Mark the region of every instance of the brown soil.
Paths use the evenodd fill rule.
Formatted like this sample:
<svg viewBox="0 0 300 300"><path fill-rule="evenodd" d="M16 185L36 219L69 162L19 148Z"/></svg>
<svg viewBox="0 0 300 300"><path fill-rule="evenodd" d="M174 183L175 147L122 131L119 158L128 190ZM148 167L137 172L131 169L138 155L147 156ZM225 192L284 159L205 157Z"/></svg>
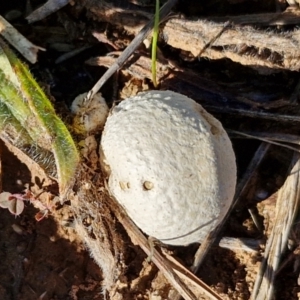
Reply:
<svg viewBox="0 0 300 300"><path fill-rule="evenodd" d="M98 267L91 258L71 225L72 220L64 206L54 211L52 215L37 223L34 216L39 211L27 203L25 210L19 217L15 217L6 210L1 209L0 236L1 269L0 274L0 299L79 299L101 299L101 273ZM32 184L31 175L27 167L23 164L1 144L2 162L2 182L3 190L21 192L26 184Z"/></svg>

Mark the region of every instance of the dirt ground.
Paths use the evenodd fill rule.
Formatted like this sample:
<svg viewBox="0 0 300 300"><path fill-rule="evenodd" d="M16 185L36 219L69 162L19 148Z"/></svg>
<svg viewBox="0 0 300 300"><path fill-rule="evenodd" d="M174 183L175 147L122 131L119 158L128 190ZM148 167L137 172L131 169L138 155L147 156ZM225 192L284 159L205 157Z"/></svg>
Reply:
<svg viewBox="0 0 300 300"><path fill-rule="evenodd" d="M0 243L1 254L0 299L101 299L101 273L98 267L90 257L75 231L69 223L71 218L63 207L55 211L54 215L37 222L34 217L38 210L28 203L24 212L19 217L15 217L6 210L0 209L1 218ZM31 183L31 176L27 167L23 164L1 144L2 164L2 188L6 191L22 192L24 185Z"/></svg>
<svg viewBox="0 0 300 300"><path fill-rule="evenodd" d="M262 71L260 60L266 53L257 54L255 49L246 50L239 44L239 53L248 51L249 57L256 58L261 68L225 57L213 59L210 52L203 58L196 58L186 50L174 48L165 41L160 41L159 55L161 88L183 93L193 98L219 119L227 129L249 132L266 132L299 135L299 70L286 69L286 65L277 62L278 55L269 56ZM103 274L76 230L75 219L69 200L62 204L56 203L55 207L44 219L37 221L35 217L39 210L27 202L23 213L16 218L7 209L0 209L0 299L7 300L68 300L105 299L102 288ZM40 53L38 63L29 67L46 92L52 95L54 104L60 116L69 124L68 106L78 94L88 91L112 62L107 60L98 66L84 63L92 57L122 51L133 37L133 32L114 21L118 16L110 16L112 23L106 20L99 21L95 1L71 1L71 5L41 21L28 25L24 18L30 7L37 8L44 1L24 1L15 0L0 4L0 13L29 39L48 50ZM249 300L274 219L277 193L287 178L293 151L279 146L272 145L252 176L246 191L232 212L222 232L222 237L245 238L255 243L253 249L247 250L219 247L216 242L209 252L197 275L224 299ZM126 233L117 222L116 229L123 238L124 256L126 267L118 291L124 294L124 299L148 299L157 300L168 299L168 285L152 262L147 262L147 257L137 246L132 244ZM202 4L191 1L180 1L175 8L175 16L180 15L184 18L209 18L284 11L289 5L287 1L242 1L213 0ZM296 219L292 228L288 248L281 260L275 283L275 299L300 299L299 260L299 248L300 235L299 220ZM1 191L18 193L29 187L34 190L45 178L41 178L24 164L1 143ZM135 68L127 65L125 69L107 82L101 91L111 106L114 101L153 87L148 70L140 65ZM237 159L239 182L258 148L262 146L263 141L238 137L230 132ZM186 247L166 247L168 251L188 268L191 264L198 245L193 245ZM257 28L262 31L283 32L285 36L296 27L292 24L270 28L259 24ZM86 45L90 46L77 55L60 63L55 62L62 54ZM124 1L118 2L142 7L145 12L154 12L150 1ZM142 45L137 53L148 64L149 52ZM269 118L264 113L294 116L293 120ZM53 190L48 190L44 197L57 196L57 187L54 183ZM93 176L100 175L97 161ZM166 75L165 70L171 66L177 66ZM95 30L99 33L97 41L92 34ZM92 169L93 162L85 161ZM136 57L131 64L137 66ZM256 225L252 215L258 217ZM107 1L116 5L118 1ZM218 45L214 51L220 50Z"/></svg>

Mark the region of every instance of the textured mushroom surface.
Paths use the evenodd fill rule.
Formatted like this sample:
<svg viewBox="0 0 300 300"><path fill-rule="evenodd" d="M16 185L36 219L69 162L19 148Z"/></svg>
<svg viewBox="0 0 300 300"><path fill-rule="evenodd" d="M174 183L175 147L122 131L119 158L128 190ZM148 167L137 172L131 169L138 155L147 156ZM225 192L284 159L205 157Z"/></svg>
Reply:
<svg viewBox="0 0 300 300"><path fill-rule="evenodd" d="M116 198L139 228L147 234L158 239L167 244L176 245L185 245L195 242L201 242L204 238L223 218L230 206L234 195L236 182L236 167L235 156L229 139L220 122L207 112L193 100L183 95L169 91L152 91L139 94L123 101L117 106L113 108L106 122L101 142L101 154L102 163L109 172L109 178L108 185L111 193Z"/></svg>

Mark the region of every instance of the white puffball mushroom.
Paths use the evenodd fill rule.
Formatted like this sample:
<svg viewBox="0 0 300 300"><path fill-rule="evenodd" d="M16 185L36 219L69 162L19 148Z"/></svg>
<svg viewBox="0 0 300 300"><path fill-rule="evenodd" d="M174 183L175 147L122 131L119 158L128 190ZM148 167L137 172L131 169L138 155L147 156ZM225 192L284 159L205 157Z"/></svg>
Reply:
<svg viewBox="0 0 300 300"><path fill-rule="evenodd" d="M232 202L234 196L236 183L236 163L232 145L220 122L207 112L193 100L183 95L170 91L152 91L142 93L123 101L117 106L113 108L106 122L101 141L101 155L102 164L108 173L108 186L111 193L124 208L129 216L143 232L167 244L174 245L186 245L196 242L201 242L209 232L213 230L226 214Z"/></svg>
<svg viewBox="0 0 300 300"><path fill-rule="evenodd" d="M102 129L104 125L109 112L109 109L104 98L102 97L101 93L97 93L93 98L86 103L84 103L84 100L87 94L88 93L84 93L77 96L74 100L71 105L71 111L74 115L73 120L73 128L76 133L81 134L90 134Z"/></svg>

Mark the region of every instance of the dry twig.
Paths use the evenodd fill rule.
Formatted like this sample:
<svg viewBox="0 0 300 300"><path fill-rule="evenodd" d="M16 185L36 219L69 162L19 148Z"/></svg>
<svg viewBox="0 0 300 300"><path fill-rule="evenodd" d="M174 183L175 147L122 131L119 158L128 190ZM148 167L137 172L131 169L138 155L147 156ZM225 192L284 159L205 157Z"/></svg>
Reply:
<svg viewBox="0 0 300 300"><path fill-rule="evenodd" d="M269 13L265 13L253 14L233 16L219 17L214 17L210 18L210 21L217 22L230 22L237 25L250 25L250 24L266 26L293 25L300 24L300 13L299 9L294 9L288 8L283 12Z"/></svg>

